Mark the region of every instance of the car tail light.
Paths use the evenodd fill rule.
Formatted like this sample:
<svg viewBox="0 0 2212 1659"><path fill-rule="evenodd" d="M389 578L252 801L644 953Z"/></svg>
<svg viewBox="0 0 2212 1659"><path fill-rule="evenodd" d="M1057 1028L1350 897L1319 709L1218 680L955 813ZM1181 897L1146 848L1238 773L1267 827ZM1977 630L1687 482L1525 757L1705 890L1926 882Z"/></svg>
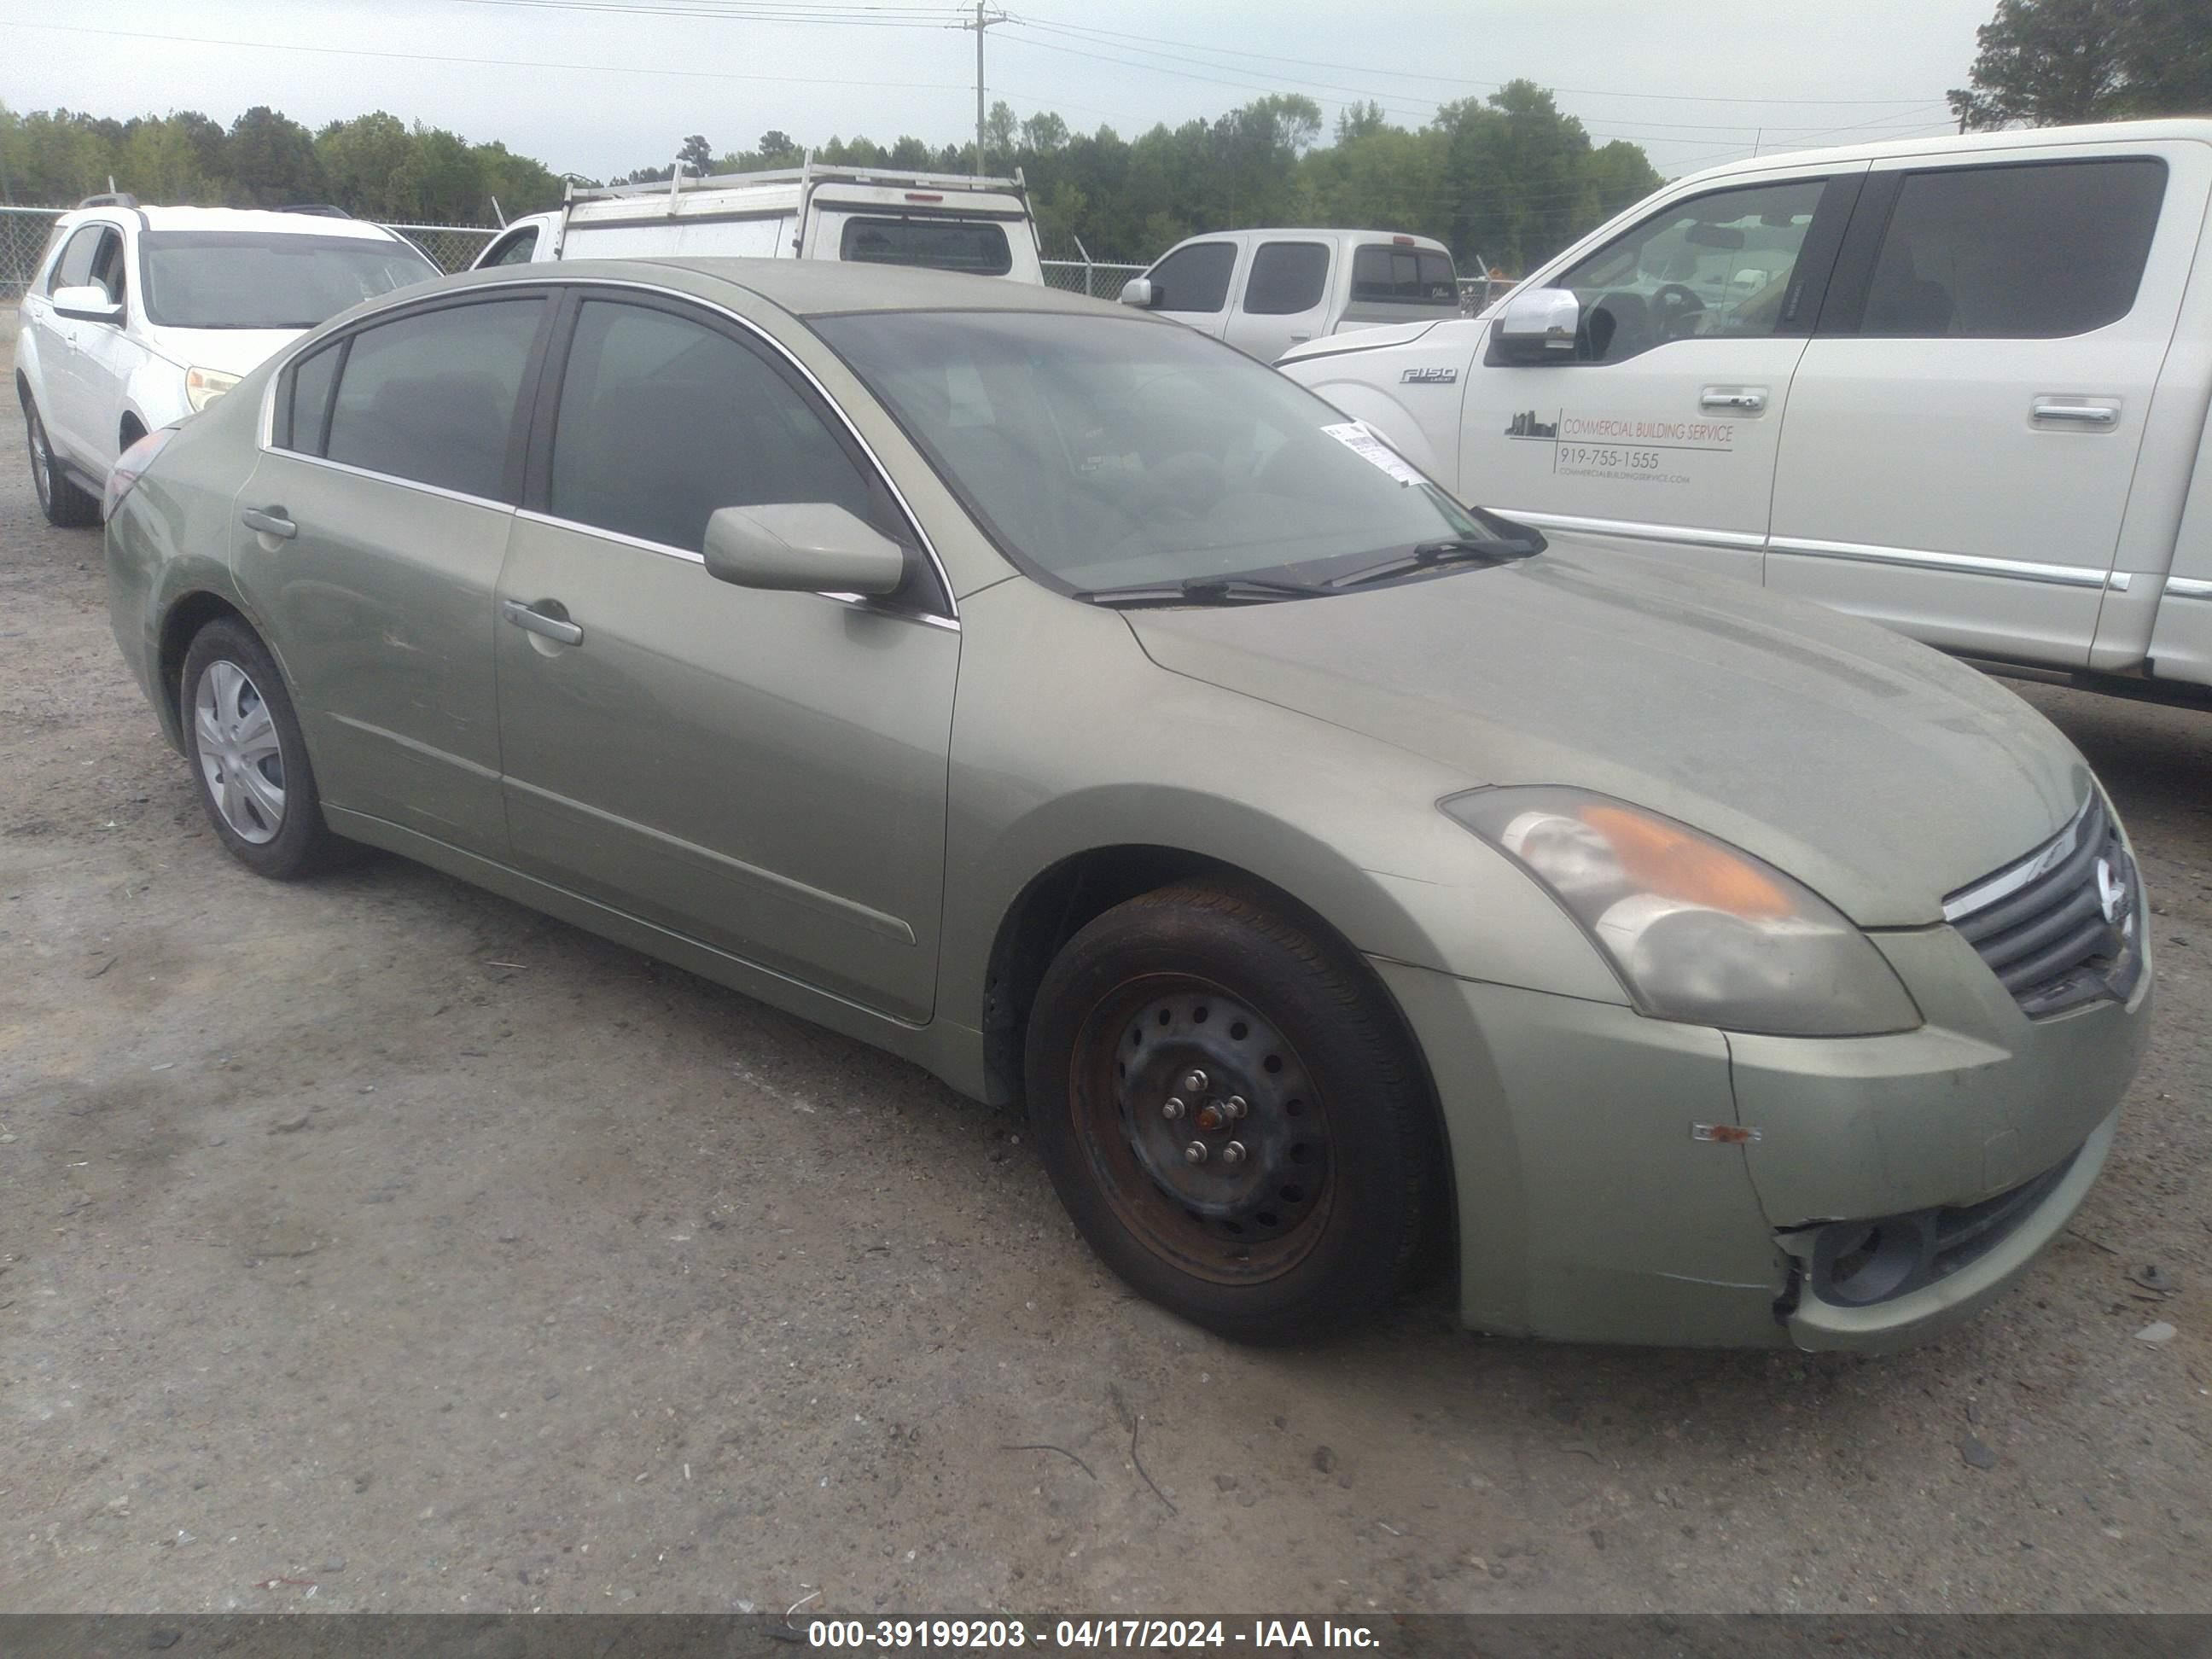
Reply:
<svg viewBox="0 0 2212 1659"><path fill-rule="evenodd" d="M151 465L174 434L174 428L164 428L141 437L122 453L111 469L104 489L102 520L111 519L120 502Z"/></svg>

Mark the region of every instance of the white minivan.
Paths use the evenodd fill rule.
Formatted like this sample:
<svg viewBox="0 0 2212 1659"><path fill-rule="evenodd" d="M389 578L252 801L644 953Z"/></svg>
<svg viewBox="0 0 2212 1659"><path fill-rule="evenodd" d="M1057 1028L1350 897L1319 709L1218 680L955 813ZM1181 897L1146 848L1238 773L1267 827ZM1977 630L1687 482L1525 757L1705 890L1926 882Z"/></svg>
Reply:
<svg viewBox="0 0 2212 1659"><path fill-rule="evenodd" d="M1160 313L1269 362L1300 343L1378 325L1438 320L1461 315L1458 276L1450 252L1433 240L1401 234L1334 229L1248 229L1192 237L1176 245L1121 290L1122 303Z"/></svg>
<svg viewBox="0 0 2212 1659"><path fill-rule="evenodd" d="M561 209L516 219L487 246L473 269L570 258L696 256L804 258L920 266L1042 284L1041 252L1024 179L971 177L817 165L811 160L799 169L698 177L679 162L667 183L569 189Z"/></svg>
<svg viewBox="0 0 2212 1659"><path fill-rule="evenodd" d="M1475 320L1316 342L1290 352L1281 369L1371 427L1457 495L1536 526L1586 532L1613 548L1725 573L1870 617L1960 655L2094 683L2126 676L2138 692L2212 684L2212 120L2169 120L1913 140L1745 161L1674 182L1547 263Z"/></svg>

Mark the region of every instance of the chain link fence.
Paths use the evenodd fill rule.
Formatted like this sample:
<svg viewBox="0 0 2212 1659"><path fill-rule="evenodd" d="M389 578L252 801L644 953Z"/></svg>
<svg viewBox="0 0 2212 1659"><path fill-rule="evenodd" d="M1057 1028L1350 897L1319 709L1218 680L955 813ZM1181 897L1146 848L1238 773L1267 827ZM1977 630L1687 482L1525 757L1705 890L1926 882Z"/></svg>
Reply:
<svg viewBox="0 0 2212 1659"><path fill-rule="evenodd" d="M1117 298L1124 283L1149 268L1147 264L1068 259L1045 259L1041 261L1047 286L1108 301Z"/></svg>

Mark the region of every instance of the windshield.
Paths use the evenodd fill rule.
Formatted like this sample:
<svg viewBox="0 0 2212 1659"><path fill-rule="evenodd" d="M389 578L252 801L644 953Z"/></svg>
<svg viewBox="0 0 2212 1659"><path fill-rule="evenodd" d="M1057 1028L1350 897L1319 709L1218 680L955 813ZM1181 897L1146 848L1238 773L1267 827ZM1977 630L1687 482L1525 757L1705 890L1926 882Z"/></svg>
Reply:
<svg viewBox="0 0 2212 1659"><path fill-rule="evenodd" d="M441 274L424 255L406 242L291 234L198 231L145 233L141 238L143 302L150 320L161 325L213 329L307 329L359 302Z"/></svg>
<svg viewBox="0 0 2212 1659"><path fill-rule="evenodd" d="M817 319L813 325L898 419L1012 557L1056 586L1087 592L1294 568L1301 579L1442 539L1486 535L1486 528L1355 422L1255 360L1181 326L1097 315L981 312L859 313Z"/></svg>

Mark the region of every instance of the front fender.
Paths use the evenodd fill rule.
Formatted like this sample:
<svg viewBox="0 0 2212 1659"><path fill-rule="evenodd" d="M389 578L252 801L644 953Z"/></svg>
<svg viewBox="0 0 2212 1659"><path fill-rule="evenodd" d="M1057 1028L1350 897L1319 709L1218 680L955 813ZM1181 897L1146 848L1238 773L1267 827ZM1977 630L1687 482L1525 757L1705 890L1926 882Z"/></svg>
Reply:
<svg viewBox="0 0 2212 1659"><path fill-rule="evenodd" d="M135 417L143 431L149 432L182 421L192 413L185 393L185 369L163 358L149 357L133 371L125 383L124 415Z"/></svg>
<svg viewBox="0 0 2212 1659"><path fill-rule="evenodd" d="M1523 871L1437 810L1436 801L1475 781L1426 758L1316 719L1158 667L1142 650L1120 614L1075 604L1019 579L971 596L963 605L963 659L951 757L944 940L939 1007L949 1019L979 1030L998 927L1032 880L1069 859L1105 847L1174 848L1245 872L1293 896L1364 954L1451 974L1618 1004L1626 1000L1617 980L1579 930Z"/></svg>

